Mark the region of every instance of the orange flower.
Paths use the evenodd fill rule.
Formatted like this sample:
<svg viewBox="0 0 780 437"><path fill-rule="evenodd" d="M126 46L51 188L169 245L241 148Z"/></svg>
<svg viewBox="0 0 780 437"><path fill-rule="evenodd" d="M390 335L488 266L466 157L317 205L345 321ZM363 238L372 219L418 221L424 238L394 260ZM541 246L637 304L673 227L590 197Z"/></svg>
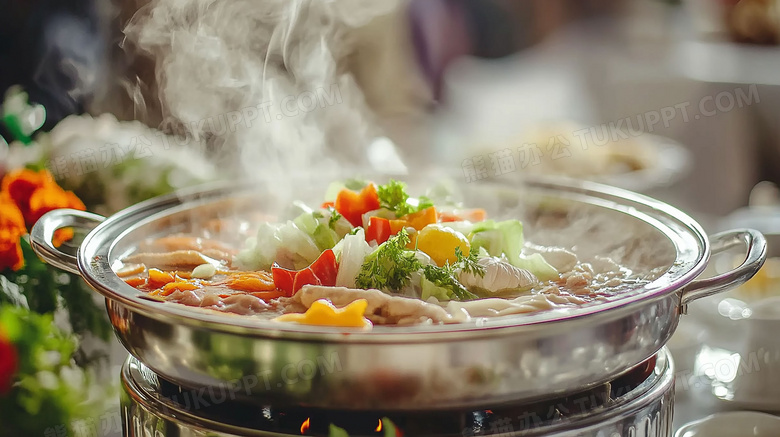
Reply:
<svg viewBox="0 0 780 437"><path fill-rule="evenodd" d="M26 232L25 221L22 212L10 197L5 193L0 193L0 229L14 229L22 233Z"/></svg>
<svg viewBox="0 0 780 437"><path fill-rule="evenodd" d="M14 233L21 235L46 213L55 209L66 208L85 210L85 204L72 192L63 190L55 181L51 174L46 170L36 171L25 169L11 171L4 177L0 186L0 205L2 209L0 216L0 230L7 229L2 240L2 256L5 262L0 263L0 267L18 265L10 263L18 252L10 242L17 240L12 238ZM53 243L58 246L73 237L73 229L61 229L55 232Z"/></svg>
<svg viewBox="0 0 780 437"><path fill-rule="evenodd" d="M45 185L53 184L56 185L50 173L46 170L38 172L27 169L22 169L9 172L3 179L1 188L2 192L8 195L16 204L22 212L24 217L27 218L29 213L29 202L32 195L37 189Z"/></svg>
<svg viewBox="0 0 780 437"><path fill-rule="evenodd" d="M0 228L0 272L8 268L9 268L15 271L21 269L24 265L24 260L20 243L21 233L12 229Z"/></svg>
<svg viewBox="0 0 780 437"><path fill-rule="evenodd" d="M57 229L54 233L52 242L55 247L60 247L64 243L71 240L74 236L74 232L72 228L60 228L62 229Z"/></svg>
<svg viewBox="0 0 780 437"><path fill-rule="evenodd" d="M14 270L20 269L24 264L20 241L21 236L26 233L25 223L21 212L14 202L4 193L0 193L0 271L10 268Z"/></svg>
<svg viewBox="0 0 780 437"><path fill-rule="evenodd" d="M33 224L42 216L46 213L56 209L65 208L69 208L81 210L85 210L85 206L77 196L73 192L65 191L56 184L47 184L35 190L32 194L29 200L29 213L26 218L28 223Z"/></svg>

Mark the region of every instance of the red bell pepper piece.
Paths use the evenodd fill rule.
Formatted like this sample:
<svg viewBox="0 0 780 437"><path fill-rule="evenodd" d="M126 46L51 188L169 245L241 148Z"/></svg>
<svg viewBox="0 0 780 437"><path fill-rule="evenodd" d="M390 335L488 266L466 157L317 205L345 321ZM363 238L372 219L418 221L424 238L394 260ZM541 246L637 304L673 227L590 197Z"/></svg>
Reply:
<svg viewBox="0 0 780 437"><path fill-rule="evenodd" d="M290 270L282 268L276 263L272 268L272 275L275 287L284 292L287 297L291 296L294 292L294 283L297 271Z"/></svg>
<svg viewBox="0 0 780 437"><path fill-rule="evenodd" d="M304 285L322 285L318 277L316 276L311 268L306 268L297 272L295 277L293 290L293 294L297 293Z"/></svg>
<svg viewBox="0 0 780 437"><path fill-rule="evenodd" d="M380 208L380 203L375 184L369 184L362 189L359 193L346 189L341 190L338 195L335 204L335 209L354 226L362 226L362 215L370 211L376 210Z"/></svg>
<svg viewBox="0 0 780 437"><path fill-rule="evenodd" d="M391 228L390 220L383 218L374 216L369 218L369 222L365 237L367 242L376 241L377 244L381 244L388 240L392 233Z"/></svg>
<svg viewBox="0 0 780 437"><path fill-rule="evenodd" d="M293 295L305 285L318 285L335 286L338 269L335 255L331 249L326 250L308 267L299 271L295 271L282 268L276 264L272 267L272 273L275 286L289 297Z"/></svg>
<svg viewBox="0 0 780 437"><path fill-rule="evenodd" d="M335 255L332 249L328 249L323 252L314 263L312 263L309 267L317 278L319 279L320 285L329 286L335 286L338 269Z"/></svg>

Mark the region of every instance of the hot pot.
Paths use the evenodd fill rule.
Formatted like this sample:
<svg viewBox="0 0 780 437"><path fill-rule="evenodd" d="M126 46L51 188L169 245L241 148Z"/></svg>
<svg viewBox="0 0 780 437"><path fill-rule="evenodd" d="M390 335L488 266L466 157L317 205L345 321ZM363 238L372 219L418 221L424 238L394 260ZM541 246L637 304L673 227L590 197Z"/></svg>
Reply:
<svg viewBox="0 0 780 437"><path fill-rule="evenodd" d="M657 353L667 343L688 303L742 283L754 275L765 259L766 243L761 233L743 228L707 237L697 222L671 206L634 193L597 184L534 178L521 184L494 182L460 184L455 191L466 204L486 207L493 217L510 216L524 220L526 239L535 243L568 247L582 257L606 255L637 271L657 271L652 282L627 288L621 299L575 309L478 320L454 325L399 327L375 327L370 331L304 326L222 314L153 300L121 280L112 268L144 238L194 230L206 219L246 214L259 208L270 211L289 203L290 192L311 203L321 201L322 181L308 181L294 188L280 184L225 184L191 190L143 202L107 218L74 210L55 210L41 218L30 234L34 250L48 263L77 274L105 297L106 307L118 339L129 352L153 372L185 388L229 387L236 398L259 396L276 405L304 405L308 407L405 410L465 407L550 397L587 389L609 382ZM745 261L732 270L708 279L696 279L706 267L712 253L740 245L746 249ZM55 248L51 242L55 229L70 227L88 232L74 256Z"/></svg>

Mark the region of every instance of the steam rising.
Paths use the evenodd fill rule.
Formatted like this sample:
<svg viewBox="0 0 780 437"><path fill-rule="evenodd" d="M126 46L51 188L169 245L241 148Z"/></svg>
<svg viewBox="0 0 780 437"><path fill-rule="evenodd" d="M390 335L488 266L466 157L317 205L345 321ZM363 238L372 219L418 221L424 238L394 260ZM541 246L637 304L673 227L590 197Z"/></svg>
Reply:
<svg viewBox="0 0 780 437"><path fill-rule="evenodd" d="M185 144L205 143L222 168L237 168L244 176L288 180L291 174L312 172L333 174L347 167L367 166L365 147L375 135L361 92L351 76L339 67L349 54L351 30L368 24L373 18L389 12L398 5L394 1L328 0L155 0L140 10L125 30L129 42L154 58L164 127L186 136ZM317 98L316 108L311 110L308 99L313 95ZM283 107L293 108L294 116Z"/></svg>

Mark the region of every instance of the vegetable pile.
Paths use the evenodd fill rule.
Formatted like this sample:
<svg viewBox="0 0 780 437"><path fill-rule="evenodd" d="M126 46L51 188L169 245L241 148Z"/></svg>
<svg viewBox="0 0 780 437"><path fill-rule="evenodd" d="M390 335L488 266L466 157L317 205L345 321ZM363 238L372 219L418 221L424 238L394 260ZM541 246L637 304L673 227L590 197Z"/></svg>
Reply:
<svg viewBox="0 0 780 437"><path fill-rule="evenodd" d="M483 209L465 209L459 205L436 204L429 197L410 197L404 183L392 180L384 185L361 181L332 184L322 205L314 210L297 202L298 217L283 223L264 223L233 260L235 266L245 271L269 271L276 289L285 296L292 296L308 285L357 289L374 289L390 294L419 299L430 302L463 301L496 296L509 296L527 291L543 282L558 279L560 273L547 262L541 254L523 255L523 224L517 220L496 221L488 218Z"/></svg>

